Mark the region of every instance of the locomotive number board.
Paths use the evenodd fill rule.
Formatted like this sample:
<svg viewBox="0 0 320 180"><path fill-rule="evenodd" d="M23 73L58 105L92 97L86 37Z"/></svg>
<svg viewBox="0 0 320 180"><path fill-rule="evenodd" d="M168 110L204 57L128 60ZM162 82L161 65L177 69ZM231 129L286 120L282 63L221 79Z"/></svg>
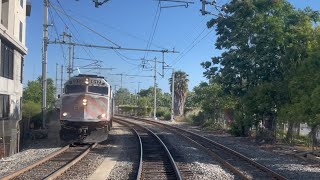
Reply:
<svg viewBox="0 0 320 180"><path fill-rule="evenodd" d="M103 82L105 81L101 79L97 79L83 78L74 78L70 80L69 80L68 84L71 85L82 85L97 86L106 86L105 82ZM88 83L85 82L88 81Z"/></svg>

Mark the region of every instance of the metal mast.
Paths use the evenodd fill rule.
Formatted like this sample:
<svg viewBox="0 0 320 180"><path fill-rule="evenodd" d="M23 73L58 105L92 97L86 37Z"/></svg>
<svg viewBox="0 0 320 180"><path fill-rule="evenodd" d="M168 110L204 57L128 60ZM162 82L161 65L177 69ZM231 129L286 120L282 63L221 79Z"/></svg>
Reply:
<svg viewBox="0 0 320 180"><path fill-rule="evenodd" d="M56 71L55 82L56 92L56 96L58 93L58 63L56 63Z"/></svg>
<svg viewBox="0 0 320 180"><path fill-rule="evenodd" d="M48 16L49 2L48 0L44 0L44 17L43 32L43 36L42 55L42 92L43 90L42 99L42 113L43 117L42 122L42 128L45 128L46 116L46 101L47 89L47 67L47 55L48 37Z"/></svg>
<svg viewBox="0 0 320 180"><path fill-rule="evenodd" d="M155 57L154 62L154 114L153 119L156 120L157 120L156 113L157 109L156 111L157 105L157 101L156 103L157 99L157 94L156 96L157 90L156 91L157 85L156 83L157 79L157 62Z"/></svg>
<svg viewBox="0 0 320 180"><path fill-rule="evenodd" d="M65 32L63 34L63 42L65 42L65 37L68 37L69 43L68 42L69 46L68 48L69 50L69 59L67 71L68 75L68 79L72 78L71 77L72 72L73 74L73 66L72 68L73 60L73 52L72 48L73 50L72 45L72 36L70 32L69 34Z"/></svg>
<svg viewBox="0 0 320 180"><path fill-rule="evenodd" d="M172 84L172 89L171 93L172 97L171 108L171 121L175 120L174 119L174 91L175 77L175 73L173 68L172 71L172 82L171 86Z"/></svg>
<svg viewBox="0 0 320 180"><path fill-rule="evenodd" d="M60 86L60 96L62 96L63 92L63 83L64 77L63 73L64 69L63 71L64 66L62 64L61 67L61 77L60 81L61 79Z"/></svg>
<svg viewBox="0 0 320 180"><path fill-rule="evenodd" d="M120 88L122 89L122 81L123 83L122 78L123 74L122 73L120 74L121 78L121 84Z"/></svg>

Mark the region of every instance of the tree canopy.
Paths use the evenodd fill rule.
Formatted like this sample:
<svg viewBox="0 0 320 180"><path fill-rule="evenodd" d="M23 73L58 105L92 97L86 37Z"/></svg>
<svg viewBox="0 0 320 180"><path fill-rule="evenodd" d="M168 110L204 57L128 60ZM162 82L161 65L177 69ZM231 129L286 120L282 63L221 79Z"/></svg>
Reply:
<svg viewBox="0 0 320 180"><path fill-rule="evenodd" d="M259 123L262 122L262 127L275 132L279 111L285 121L290 123L290 117L295 117L296 121L304 122L308 120L319 124L316 117L316 109L305 106L307 102L311 104L316 103L316 95L318 92L318 74L314 71L309 71L309 67L313 66L316 69L319 59L316 52L319 47L319 31L315 26L319 19L319 12L314 11L310 8L299 10L295 9L290 3L285 0L262 0L258 1L252 0L241 1L233 0L226 4L223 10L224 15L211 19L207 24L209 28L216 28L217 39L215 43L216 48L225 51L219 56L214 57L210 60L201 64L205 70L204 75L214 84L218 84L222 89L222 96L232 97L235 104L234 109L236 121L235 123L239 130L241 135L245 135L252 126L259 127ZM216 91L209 93L208 97L216 93ZM313 117L305 116L307 111ZM304 115L296 116L305 111ZM302 94L306 90L308 94ZM311 78L312 82L306 81ZM291 112L291 108L296 109ZM312 109L315 111L311 113Z"/></svg>
<svg viewBox="0 0 320 180"><path fill-rule="evenodd" d="M42 100L42 78L38 76L37 80L32 81L28 81L27 86L24 88L23 93L23 100L27 102L27 101L31 101L35 103L41 104ZM54 85L54 81L50 78L48 78L47 81L47 103L49 107L52 107L54 105L55 99L56 89Z"/></svg>

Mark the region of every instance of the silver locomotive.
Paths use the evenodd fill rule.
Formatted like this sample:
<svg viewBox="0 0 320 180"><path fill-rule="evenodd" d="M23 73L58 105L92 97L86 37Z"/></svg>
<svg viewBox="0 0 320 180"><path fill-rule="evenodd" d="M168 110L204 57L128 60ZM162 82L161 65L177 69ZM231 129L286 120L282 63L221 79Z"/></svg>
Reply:
<svg viewBox="0 0 320 180"><path fill-rule="evenodd" d="M60 116L61 129L60 130L60 139L67 142L71 141L90 142L97 142L105 140L112 125L113 111L113 93L110 84L102 77L95 75L80 74L69 79L64 86L64 92L61 97Z"/></svg>

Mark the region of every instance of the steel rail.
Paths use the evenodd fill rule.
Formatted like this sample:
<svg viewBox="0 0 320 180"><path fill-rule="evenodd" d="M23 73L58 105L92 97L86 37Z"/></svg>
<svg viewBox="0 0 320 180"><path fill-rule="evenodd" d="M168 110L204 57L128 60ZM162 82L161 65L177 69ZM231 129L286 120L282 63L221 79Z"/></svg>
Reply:
<svg viewBox="0 0 320 180"><path fill-rule="evenodd" d="M3 180L7 180L12 179L37 166L52 159L58 155L64 152L71 147L69 146L71 145L68 145L64 147L59 150L54 152L42 159L30 165L28 165L28 166L18 170L4 177L0 178L1 179Z"/></svg>
<svg viewBox="0 0 320 180"><path fill-rule="evenodd" d="M177 127L162 123L146 119L137 117L128 117L129 118L135 119L137 120L141 120L145 122L153 123L154 124L158 124L172 129L178 130L178 131L193 135L210 143L233 154L258 168L259 169L265 172L274 178L281 180L287 180L287 178L274 171L259 163L249 158L234 150L219 143L200 135L193 132L182 129ZM121 116L123 117L127 117L128 116ZM227 164L225 165L229 164L230 163L226 162ZM229 170L233 171L232 169ZM193 142L195 142L194 139Z"/></svg>
<svg viewBox="0 0 320 180"><path fill-rule="evenodd" d="M182 177L180 172L170 152L163 141L154 133L149 129L138 124L121 119L117 118L114 118L115 121L118 122L120 121L125 122L129 124L131 124L139 127L146 130L148 132L152 134L158 141L162 146L164 149L167 155L168 156L172 166L173 166L174 171L177 178L177 179L182 180ZM132 126L131 128L133 128Z"/></svg>
<svg viewBox="0 0 320 180"><path fill-rule="evenodd" d="M83 152L75 158L68 163L64 165L64 166L60 168L56 171L44 178L44 180L52 180L56 178L65 172L71 167L85 157L91 150L92 149L97 146L98 143L94 143L92 144Z"/></svg>

